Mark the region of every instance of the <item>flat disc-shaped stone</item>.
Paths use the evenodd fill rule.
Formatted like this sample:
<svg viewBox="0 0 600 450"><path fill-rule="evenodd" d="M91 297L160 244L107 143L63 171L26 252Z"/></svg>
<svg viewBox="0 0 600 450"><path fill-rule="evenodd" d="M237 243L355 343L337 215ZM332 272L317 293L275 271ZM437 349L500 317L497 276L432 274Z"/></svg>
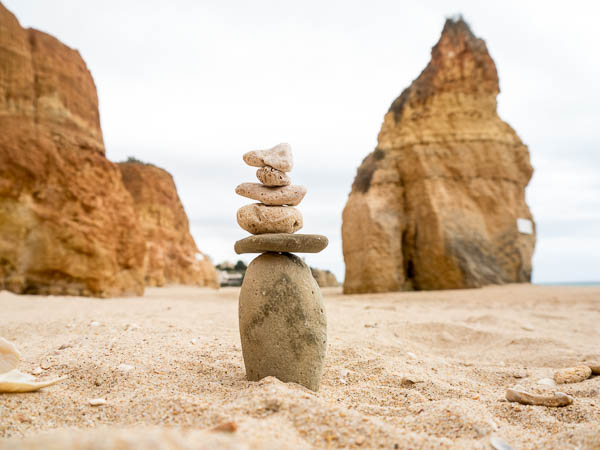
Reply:
<svg viewBox="0 0 600 450"><path fill-rule="evenodd" d="M237 254L252 253L278 252L301 253L318 253L327 247L328 243L328 238L322 235L310 234L269 233L260 235L250 236L235 243L234 249Z"/></svg>

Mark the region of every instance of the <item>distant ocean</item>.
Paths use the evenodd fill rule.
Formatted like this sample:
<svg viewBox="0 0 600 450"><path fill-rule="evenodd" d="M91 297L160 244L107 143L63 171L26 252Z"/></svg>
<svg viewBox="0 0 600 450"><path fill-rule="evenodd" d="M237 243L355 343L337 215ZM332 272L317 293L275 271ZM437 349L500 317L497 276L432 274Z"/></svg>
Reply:
<svg viewBox="0 0 600 450"><path fill-rule="evenodd" d="M533 283L533 284L545 286L600 286L600 281L586 281L584 282L537 282Z"/></svg>

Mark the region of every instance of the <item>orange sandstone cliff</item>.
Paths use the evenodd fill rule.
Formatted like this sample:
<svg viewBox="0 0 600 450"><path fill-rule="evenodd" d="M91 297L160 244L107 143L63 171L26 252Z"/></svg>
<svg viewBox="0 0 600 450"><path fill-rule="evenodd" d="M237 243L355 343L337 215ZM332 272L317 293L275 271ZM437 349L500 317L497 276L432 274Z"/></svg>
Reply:
<svg viewBox="0 0 600 450"><path fill-rule="evenodd" d="M118 163L125 186L131 194L146 244L145 279L146 284L152 286L162 286L166 284L181 284L207 286L217 288L219 284L216 269L206 255L199 251L190 233L188 219L177 192L173 178L168 172L153 165L135 162Z"/></svg>
<svg viewBox="0 0 600 450"><path fill-rule="evenodd" d="M96 88L91 75L80 55L51 36L36 30L22 28L15 17L0 2L0 288L18 293L98 296L103 297L144 293L147 257L144 231L148 228L144 222L140 223L131 194L125 187L119 167L106 158L100 124ZM180 277L181 282L188 280L197 285L199 277L193 269L189 278ZM174 239L180 239L174 230ZM162 271L169 274L169 267Z"/></svg>
<svg viewBox="0 0 600 450"><path fill-rule="evenodd" d="M439 41L433 48L431 60L419 77L394 101L386 115L379 135L377 148L365 158L358 170L343 215L342 238L346 267L344 293L467 288L495 284L530 281L532 255L535 243L535 224L525 200L525 189L533 173L528 150L512 128L497 115L497 99L499 84L496 68L483 40L476 38L462 19L448 19Z"/></svg>
<svg viewBox="0 0 600 450"><path fill-rule="evenodd" d="M14 16L0 4L0 287L18 293L108 296L143 293L143 263L145 247L133 208L131 197L124 187L118 167L106 159L99 119L97 91L90 73L78 52L67 47L51 36L33 29L23 29Z"/></svg>

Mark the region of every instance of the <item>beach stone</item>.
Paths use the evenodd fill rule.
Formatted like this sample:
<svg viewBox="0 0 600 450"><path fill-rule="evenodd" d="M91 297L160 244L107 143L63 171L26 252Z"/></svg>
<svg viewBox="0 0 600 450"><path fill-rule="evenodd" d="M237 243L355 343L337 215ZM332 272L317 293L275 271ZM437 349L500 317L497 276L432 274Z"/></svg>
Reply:
<svg viewBox="0 0 600 450"><path fill-rule="evenodd" d="M269 166L265 166L258 169L256 175L259 181L263 184L267 186L286 186L291 184L291 180L288 175L281 171Z"/></svg>
<svg viewBox="0 0 600 450"><path fill-rule="evenodd" d="M328 238L321 235L305 234L271 233L247 237L235 243L234 249L237 254L252 253L276 252L305 253L318 253L328 246Z"/></svg>
<svg viewBox="0 0 600 450"><path fill-rule="evenodd" d="M295 382L315 391L319 389L326 349L327 334L325 313L321 292L308 267L299 257L289 253L265 253L254 259L248 266L241 289L239 303L239 322L243 356L248 380L257 381L268 376L273 376L284 382Z"/></svg>
<svg viewBox="0 0 600 450"><path fill-rule="evenodd" d="M596 375L600 375L600 361L598 361L588 365L588 367L590 367L592 374Z"/></svg>
<svg viewBox="0 0 600 450"><path fill-rule="evenodd" d="M283 143L267 150L257 150L248 152L243 155L243 160L250 166L258 167L269 166L283 172L288 172L292 170L293 164L293 158L290 144Z"/></svg>
<svg viewBox="0 0 600 450"><path fill-rule="evenodd" d="M253 234L276 233L294 233L303 227L303 220L300 211L293 207L275 206L269 206L259 203L247 205L240 208L237 213L237 220L239 225L245 230Z"/></svg>
<svg viewBox="0 0 600 450"><path fill-rule="evenodd" d="M509 388L506 392L506 399L511 402L516 402L527 405L555 407L559 407L571 405L573 402L573 398L566 394L561 392L557 392L549 396L540 395L527 392L517 388Z"/></svg>
<svg viewBox="0 0 600 450"><path fill-rule="evenodd" d="M559 370L554 373L554 381L558 384L573 383L577 383L585 380L591 376L592 372L591 368L587 366L578 366L576 367L567 368Z"/></svg>
<svg viewBox="0 0 600 450"><path fill-rule="evenodd" d="M307 191L306 187L298 185L275 187L270 187L257 183L242 183L236 187L235 192L239 195L258 201L266 205L275 206L289 205L294 206L298 205L304 197Z"/></svg>

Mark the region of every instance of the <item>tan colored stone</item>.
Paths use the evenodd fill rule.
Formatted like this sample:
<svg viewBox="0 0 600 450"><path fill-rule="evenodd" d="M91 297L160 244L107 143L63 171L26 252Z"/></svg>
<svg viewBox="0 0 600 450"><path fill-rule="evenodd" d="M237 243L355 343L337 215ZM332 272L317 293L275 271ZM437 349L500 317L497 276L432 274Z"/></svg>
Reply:
<svg viewBox="0 0 600 450"><path fill-rule="evenodd" d="M269 166L283 172L288 172L292 170L293 164L293 158L290 144L283 143L267 150L257 150L248 152L243 155L243 160L250 166L258 167Z"/></svg>
<svg viewBox="0 0 600 450"><path fill-rule="evenodd" d="M252 261L248 267L240 293L239 312L240 331L243 355L248 380L257 381L268 376L274 376L284 382L295 382L315 391L319 389L326 349L327 334L325 311L320 290L307 265L298 257L291 254L265 253Z"/></svg>
<svg viewBox="0 0 600 450"><path fill-rule="evenodd" d="M566 394L561 392L557 392L550 396L539 395L527 392L520 389L513 388L511 389L507 389L506 394L506 399L511 402L516 402L527 405L554 407L561 407L571 405L573 402L573 398Z"/></svg>
<svg viewBox="0 0 600 450"><path fill-rule="evenodd" d="M239 225L245 230L253 234L276 233L294 233L303 227L303 220L300 211L293 207L277 206L269 206L258 203L242 206L237 213L237 220Z"/></svg>
<svg viewBox="0 0 600 450"><path fill-rule="evenodd" d="M554 381L558 384L573 383L577 383L585 380L590 377L592 373L592 369L587 366L578 366L576 367L566 368L558 370L554 373Z"/></svg>
<svg viewBox="0 0 600 450"><path fill-rule="evenodd" d="M600 362L595 362L593 363L588 365L590 368L592 372L592 374L596 375L600 375Z"/></svg>
<svg viewBox="0 0 600 450"><path fill-rule="evenodd" d="M328 246L328 239L324 236L320 235L304 234L269 233L254 236L250 236L236 242L234 247L236 254L251 253L278 252L301 253L318 253Z"/></svg>
<svg viewBox="0 0 600 450"><path fill-rule="evenodd" d="M259 181L266 186L286 186L291 184L291 180L287 174L281 171L268 166L258 168L256 175Z"/></svg>
<svg viewBox="0 0 600 450"><path fill-rule="evenodd" d="M242 183L236 187L235 192L239 195L258 201L266 205L275 206L289 205L294 206L298 205L304 197L307 191L306 187L298 185L285 186L279 187L270 187L257 183Z"/></svg>
<svg viewBox="0 0 600 450"><path fill-rule="evenodd" d="M416 80L394 101L386 115L379 135L377 148L365 158L358 170L343 216L343 250L346 267L344 293L463 288L471 288L485 285L531 281L531 256L535 243L535 225L532 234L518 231L517 218L533 220L525 199L525 189L533 172L527 148L511 127L498 116L496 98L500 90L496 68L483 40L474 36L464 21L449 19L446 24L439 41L433 49L430 63Z"/></svg>

